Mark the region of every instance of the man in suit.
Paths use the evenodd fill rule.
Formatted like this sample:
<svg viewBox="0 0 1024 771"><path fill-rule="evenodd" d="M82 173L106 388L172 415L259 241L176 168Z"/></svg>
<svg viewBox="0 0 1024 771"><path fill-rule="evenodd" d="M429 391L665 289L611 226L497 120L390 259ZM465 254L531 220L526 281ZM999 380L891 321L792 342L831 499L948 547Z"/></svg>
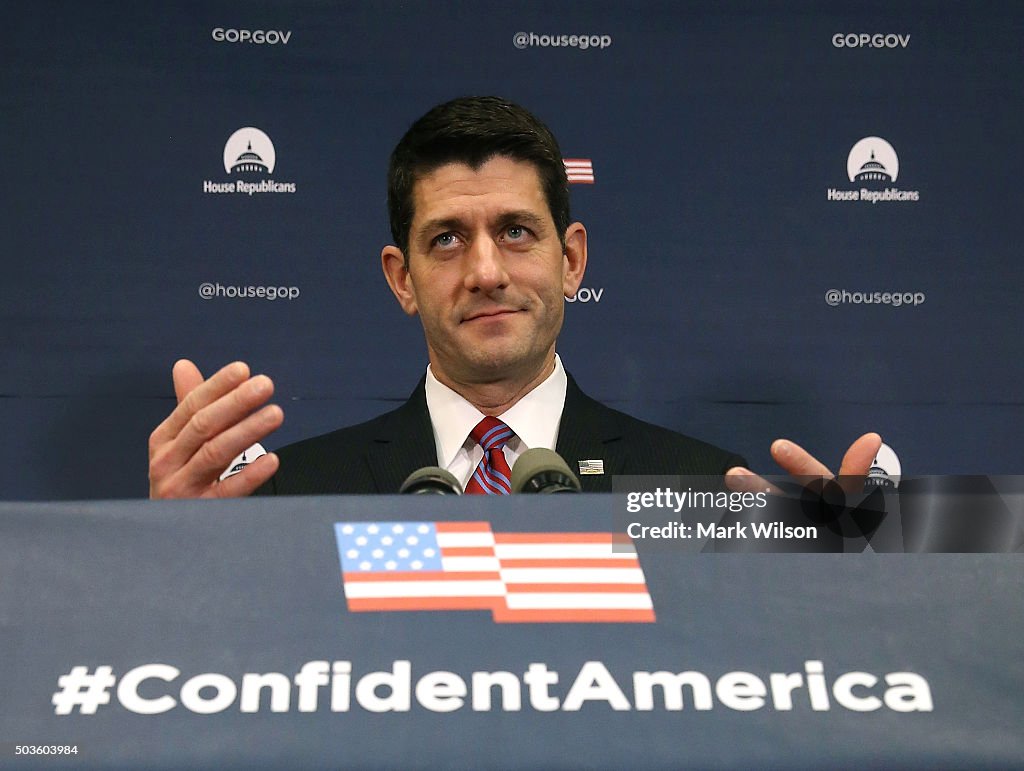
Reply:
<svg viewBox="0 0 1024 771"><path fill-rule="evenodd" d="M422 380L408 401L395 410L363 424L302 441L279 450L281 469L259 492L282 494L383 493L396 492L407 475L416 469L439 464L452 467L447 457L439 457L427 403L425 386ZM744 464L741 458L700 441L638 420L603 405L584 394L571 377L567 375L564 403L554 449L577 474L583 461L599 461L602 474L584 473L579 476L584 492L611 492L613 475L668 474L706 477L710 486L720 482L727 469ZM468 434L476 420L468 421L469 429L452 428L452 457L463 448L455 446L455 436ZM461 483L470 464L475 468L482 453L475 453L463 467ZM518 435L530 430L517 428L515 419L506 413L503 417ZM543 441L530 443L531 447L548 445Z"/></svg>
<svg viewBox="0 0 1024 771"><path fill-rule="evenodd" d="M172 373L179 406L150 436L150 476L152 497L222 497L260 492L290 494L395 492L406 475L421 466L438 465L449 469L470 492L505 492L511 465L529 447L549 447L563 455L575 472L582 462L600 461L604 474L583 474L584 490L609 491L614 474L685 474L727 478L733 489L763 489L764 482L744 468L740 457L699 441L613 411L584 395L565 371L554 349L564 316L564 301L580 288L587 262L587 233L582 223L570 221L567 179L556 140L547 127L525 109L496 97L457 99L434 108L412 125L392 154L388 176L388 206L394 243L381 251L384 276L404 312L421 317L430 365L421 383L403 407L366 423L308 440L258 458L238 474L219 481L220 473L236 455L277 428L284 418L278 405L261 406L273 395L273 384L264 374L251 377L247 366L236 361L205 381L193 363L179 360ZM778 440L772 454L789 473L832 476L828 469L790 441ZM879 446L879 436L869 433L854 443L843 462L842 475L864 475Z"/></svg>

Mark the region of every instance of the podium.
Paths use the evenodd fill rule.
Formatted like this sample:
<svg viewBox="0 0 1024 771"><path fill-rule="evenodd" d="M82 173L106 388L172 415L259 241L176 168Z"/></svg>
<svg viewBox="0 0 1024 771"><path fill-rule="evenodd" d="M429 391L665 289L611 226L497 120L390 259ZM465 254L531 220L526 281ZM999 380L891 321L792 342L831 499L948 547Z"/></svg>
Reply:
<svg viewBox="0 0 1024 771"><path fill-rule="evenodd" d="M0 748L11 767L182 767L605 768L1014 766L1024 760L1024 614L1024 572L1019 554L701 554L634 548L612 532L614 496L495 496L317 497L174 502L2 503L0 511ZM77 754L14 754L28 746L75 747Z"/></svg>

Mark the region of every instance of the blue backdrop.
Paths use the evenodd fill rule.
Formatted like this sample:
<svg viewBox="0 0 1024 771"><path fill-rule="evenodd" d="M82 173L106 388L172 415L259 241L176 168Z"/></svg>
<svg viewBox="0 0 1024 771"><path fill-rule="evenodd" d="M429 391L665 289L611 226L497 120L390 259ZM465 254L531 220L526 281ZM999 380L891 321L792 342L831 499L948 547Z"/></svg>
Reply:
<svg viewBox="0 0 1024 771"><path fill-rule="evenodd" d="M573 184L573 212L590 230L590 263L579 300L569 305L559 349L567 368L592 395L631 413L744 453L759 470L773 471L766 449L775 436L787 435L833 463L857 434L877 429L902 459L904 473L1020 473L1024 364L1020 203L1024 14L1019 3L677 3L327 2L81 3L67 1L8 7L0 55L0 150L4 159L2 334L0 338L0 490L13 499L144 496L147 436L173 405L169 366L181 355L195 359L207 373L237 358L274 377L287 422L266 444L272 447L373 416L407 397L427 364L420 327L402 314L381 277L378 251L389 238L384 203L386 157L409 124L433 104L459 95L494 93L519 101L552 126L566 158L591 161L594 183ZM232 297L250 287L293 288L284 298ZM231 168L250 143L264 169L240 172Z"/></svg>

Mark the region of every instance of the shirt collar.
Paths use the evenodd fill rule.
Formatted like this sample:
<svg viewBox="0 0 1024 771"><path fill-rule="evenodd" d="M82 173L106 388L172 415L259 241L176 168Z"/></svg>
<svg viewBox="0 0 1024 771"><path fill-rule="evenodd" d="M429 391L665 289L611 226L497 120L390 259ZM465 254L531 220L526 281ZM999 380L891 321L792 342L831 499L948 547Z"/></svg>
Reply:
<svg viewBox="0 0 1024 771"><path fill-rule="evenodd" d="M523 444L522 450L543 446L554 451L567 388L567 377L559 357L556 353L554 369L548 377L499 417L514 431ZM467 440L468 435L484 415L459 394L436 379L428 365L425 385L426 401L432 424L439 465L446 469Z"/></svg>

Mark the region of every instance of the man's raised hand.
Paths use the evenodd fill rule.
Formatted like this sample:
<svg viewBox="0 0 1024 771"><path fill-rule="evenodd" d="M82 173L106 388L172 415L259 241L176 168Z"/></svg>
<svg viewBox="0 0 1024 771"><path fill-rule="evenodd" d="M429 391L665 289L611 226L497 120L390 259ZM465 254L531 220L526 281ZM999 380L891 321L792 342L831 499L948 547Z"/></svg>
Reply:
<svg viewBox="0 0 1024 771"><path fill-rule="evenodd" d="M867 433L858 438L845 453L839 471L838 482L847 494L859 493L863 488L863 482L882 443L881 437L876 433ZM804 482L809 478L833 479L834 475L828 468L800 446L786 439L777 439L771 446L772 457L786 472ZM726 473L726 484L730 489L742 492L770 491L777 494L782 491L750 470L742 467L734 467Z"/></svg>
<svg viewBox="0 0 1024 771"><path fill-rule="evenodd" d="M277 455L270 453L260 457L237 474L218 482L220 475L235 457L279 427L283 421L283 412L278 405L262 406L273 396L273 382L265 375L250 376L249 366L242 362L235 362L224 367L206 381L192 361L182 359L175 363L172 373L178 407L151 433L149 441L150 498L238 497L250 494L274 474L280 464Z"/></svg>

